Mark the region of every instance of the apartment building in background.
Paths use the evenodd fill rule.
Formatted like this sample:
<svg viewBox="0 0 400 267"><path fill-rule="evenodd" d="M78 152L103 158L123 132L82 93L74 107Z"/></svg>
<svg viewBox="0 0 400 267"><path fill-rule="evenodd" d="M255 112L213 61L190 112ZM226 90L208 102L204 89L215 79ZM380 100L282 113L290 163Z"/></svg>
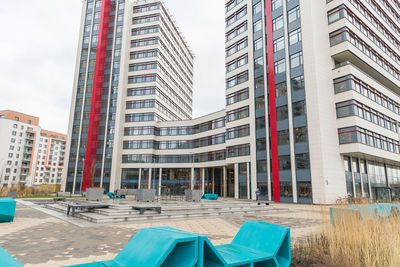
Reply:
<svg viewBox="0 0 400 267"><path fill-rule="evenodd" d="M65 151L66 135L53 132L42 129L39 125L39 118L37 117L10 110L4 110L0 112L0 187L10 187L22 184L29 186L39 186L43 184L47 184L60 185L63 166L63 159Z"/></svg>
<svg viewBox="0 0 400 267"><path fill-rule="evenodd" d="M397 1L381 0L343 0L321 1L295 0L225 0L225 24L226 87L214 89L226 91L226 109L192 120L193 54L163 1L88 0L84 2L66 155L67 166L63 173L65 191L78 193L91 186L101 186L108 192L120 188L153 188L162 195L168 187L173 194L180 195L187 189L196 189L226 197L254 199L258 187L264 199L285 202L322 204L335 202L337 198L347 196L370 197L376 200L390 200L400 196L400 114L399 81L400 7Z"/></svg>

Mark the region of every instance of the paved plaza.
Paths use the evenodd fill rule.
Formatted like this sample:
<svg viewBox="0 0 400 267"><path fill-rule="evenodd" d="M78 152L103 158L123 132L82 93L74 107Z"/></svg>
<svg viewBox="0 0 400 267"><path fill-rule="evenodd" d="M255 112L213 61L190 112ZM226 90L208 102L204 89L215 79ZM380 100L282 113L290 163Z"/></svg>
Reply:
<svg viewBox="0 0 400 267"><path fill-rule="evenodd" d="M282 209L282 212L262 215L247 215L194 219L174 220L145 223L129 223L95 224L76 218L66 217L20 200L17 205L16 216L14 223L2 223L0 229L0 245L4 248L20 262L26 266L58 266L104 260L113 258L142 227L168 226L199 234L207 235L214 245L229 243L245 220L258 220L287 226L291 228L292 241L300 240L310 234L319 231L321 224L325 219L327 212L327 207L286 204L273 204L275 208Z"/></svg>

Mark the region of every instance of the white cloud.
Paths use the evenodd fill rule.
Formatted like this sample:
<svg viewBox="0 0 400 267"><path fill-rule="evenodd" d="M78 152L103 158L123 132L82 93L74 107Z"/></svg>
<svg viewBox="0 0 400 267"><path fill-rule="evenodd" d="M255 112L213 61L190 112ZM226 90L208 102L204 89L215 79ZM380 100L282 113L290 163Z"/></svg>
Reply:
<svg viewBox="0 0 400 267"><path fill-rule="evenodd" d="M81 12L81 0L20 0L4 2L0 11L0 23L2 30L0 37L0 109L11 109L40 117L40 125L47 129L62 132L67 132L70 104L73 82ZM194 116L199 116L224 108L224 1L206 0L167 0L166 2L196 56L195 62L194 95Z"/></svg>

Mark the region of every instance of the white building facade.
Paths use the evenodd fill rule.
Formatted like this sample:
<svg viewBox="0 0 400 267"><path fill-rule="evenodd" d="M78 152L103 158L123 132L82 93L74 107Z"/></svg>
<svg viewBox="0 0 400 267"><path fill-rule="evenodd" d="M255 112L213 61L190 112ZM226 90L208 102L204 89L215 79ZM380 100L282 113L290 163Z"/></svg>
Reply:
<svg viewBox="0 0 400 267"><path fill-rule="evenodd" d="M65 152L66 135L61 134L41 129L39 125L39 118L33 116L10 110L4 110L0 112L0 187L10 187L22 184L29 186L39 186L42 184L61 184L61 176L64 163L63 159ZM53 157L53 152L60 155L56 161Z"/></svg>
<svg viewBox="0 0 400 267"><path fill-rule="evenodd" d="M400 195L399 135L400 131L399 64L399 6L386 0L361 2L354 0L313 1L303 0L226 0L226 109L192 120L193 54L163 1L87 0L84 5L67 146L67 166L63 174L65 190L78 193L89 187L100 186L109 192L119 188L155 188L158 194L164 194L168 188L173 194L182 195L185 189L197 189L227 197L254 199L257 187L264 199L286 202L323 204L335 202L337 198L349 195L371 197L378 200L390 200Z"/></svg>

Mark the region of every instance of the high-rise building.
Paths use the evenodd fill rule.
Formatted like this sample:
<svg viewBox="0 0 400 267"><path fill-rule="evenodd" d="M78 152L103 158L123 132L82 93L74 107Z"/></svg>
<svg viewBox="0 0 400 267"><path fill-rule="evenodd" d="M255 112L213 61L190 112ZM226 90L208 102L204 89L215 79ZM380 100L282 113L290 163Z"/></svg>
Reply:
<svg viewBox="0 0 400 267"><path fill-rule="evenodd" d="M226 44L226 109L192 120L192 83L193 55L163 1L86 0L83 8L81 34L70 119L67 149L68 167L64 171L66 191L80 192L91 186L102 186L109 192L119 188L155 188L160 195L168 189L174 194L183 194L185 188L197 189L227 197L254 198L258 188L261 198L278 201L301 203L334 203L338 197L355 196L386 200L400 196L400 113L399 82L400 7L397 3L384 0L367 1L349 0L316 1L300 0L225 0Z"/></svg>
<svg viewBox="0 0 400 267"><path fill-rule="evenodd" d="M0 112L0 187L6 187L15 186L19 184L24 184L28 186L38 186L44 184L60 185L63 166L63 159L65 152L66 135L44 130L39 126L39 118L37 117L10 110L4 110Z"/></svg>

